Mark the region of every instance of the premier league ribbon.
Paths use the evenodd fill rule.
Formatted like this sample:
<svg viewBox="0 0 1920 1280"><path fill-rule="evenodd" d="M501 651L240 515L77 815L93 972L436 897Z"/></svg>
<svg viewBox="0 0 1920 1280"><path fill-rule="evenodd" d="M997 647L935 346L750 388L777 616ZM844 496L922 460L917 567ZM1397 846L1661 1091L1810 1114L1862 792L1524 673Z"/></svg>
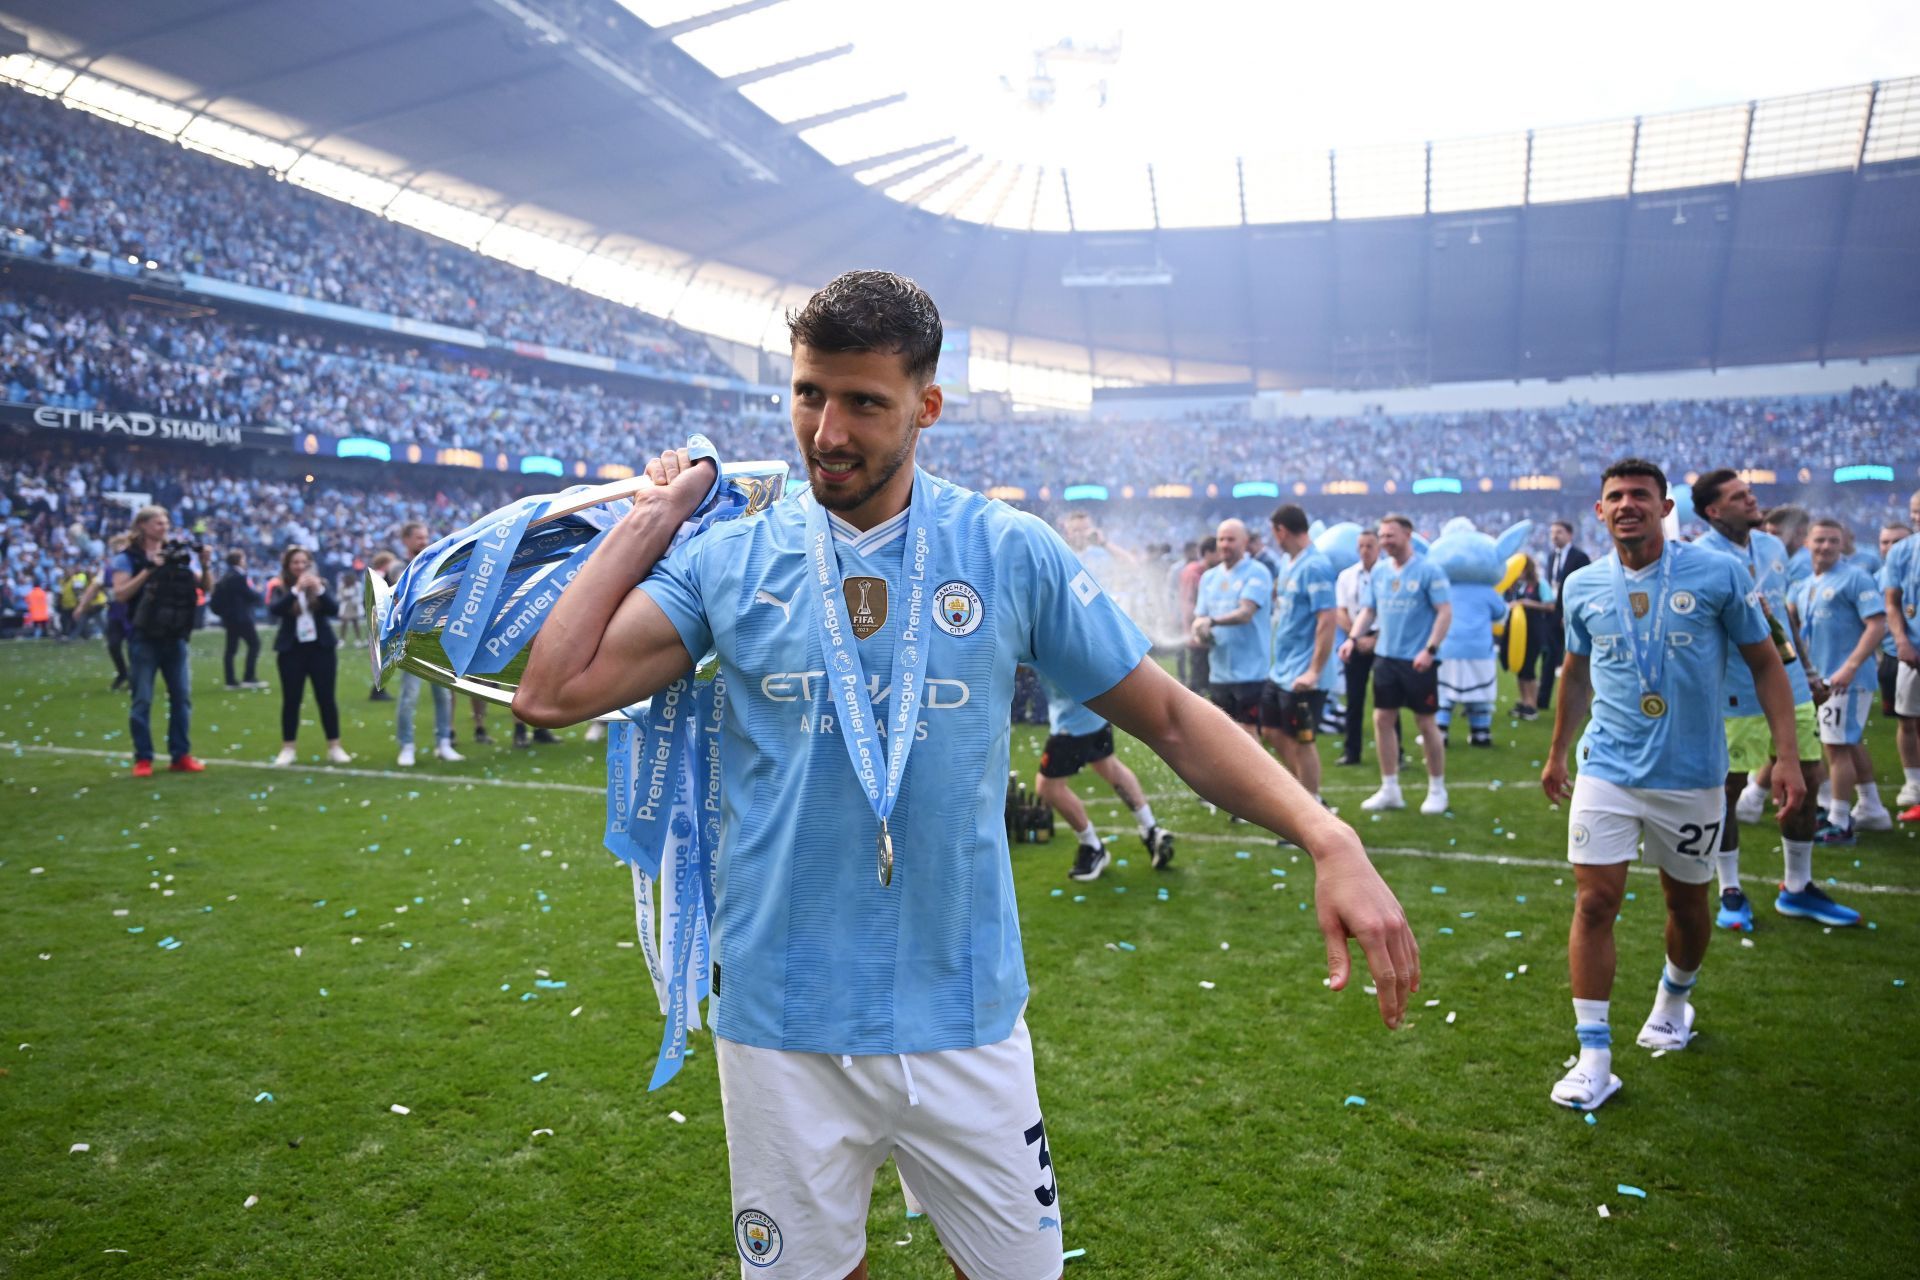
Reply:
<svg viewBox="0 0 1920 1280"><path fill-rule="evenodd" d="M649 480L638 475L622 482L523 498L432 544L410 563L391 589L378 575L368 574L366 592L375 638L372 661L376 680L398 666L427 680L494 701L508 704L524 670L526 649L562 593ZM670 1081L684 1061L687 1032L702 1029L700 1002L708 997L714 872L720 832L720 730L725 714L725 679L697 680L690 674L647 701L608 714L605 845L632 868L637 929L646 963L666 1025L650 1089ZM688 444L690 460L712 459L719 470L714 485L672 539L668 552L720 522L756 514L785 494L788 470L780 461L722 465L710 441L695 435Z"/></svg>
<svg viewBox="0 0 1920 1280"><path fill-rule="evenodd" d="M1644 714L1655 719L1665 715L1668 705L1659 691L1665 654L1664 637L1667 614L1666 606L1674 557L1671 548L1663 547L1657 593L1652 596L1648 608L1651 618L1646 649L1641 649L1624 566L1616 552L1610 559L1611 577L1616 608L1622 627L1622 642L1635 669L1642 690L1641 707Z"/></svg>
<svg viewBox="0 0 1920 1280"><path fill-rule="evenodd" d="M926 475L916 469L908 516L909 541L905 556L907 613L895 640L892 671L895 711L883 748L861 660L844 611L842 578L826 512L816 500L805 503L807 550L818 607L816 614L834 697L841 711L841 738L856 776L878 821L878 874L881 885L890 885L894 860L889 818L895 806L913 743L926 656L925 615L928 602L933 504Z"/></svg>

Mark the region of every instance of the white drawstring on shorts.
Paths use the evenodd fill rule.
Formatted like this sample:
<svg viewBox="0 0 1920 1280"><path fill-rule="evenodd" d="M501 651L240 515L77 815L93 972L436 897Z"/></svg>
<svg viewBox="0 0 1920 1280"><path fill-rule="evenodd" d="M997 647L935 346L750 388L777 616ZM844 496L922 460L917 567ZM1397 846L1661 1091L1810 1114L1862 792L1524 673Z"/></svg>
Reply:
<svg viewBox="0 0 1920 1280"><path fill-rule="evenodd" d="M901 1063L909 1106L916 1107L920 1105L918 1094L910 1063L906 1055L897 1053L896 1058ZM852 1056L843 1054L840 1058L840 1064L844 1070L851 1070L853 1061Z"/></svg>

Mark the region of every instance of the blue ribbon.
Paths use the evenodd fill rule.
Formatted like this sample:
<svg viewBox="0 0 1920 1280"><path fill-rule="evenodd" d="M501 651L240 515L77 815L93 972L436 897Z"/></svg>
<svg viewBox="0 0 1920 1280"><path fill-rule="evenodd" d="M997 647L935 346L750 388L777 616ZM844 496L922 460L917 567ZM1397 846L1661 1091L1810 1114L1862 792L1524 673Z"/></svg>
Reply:
<svg viewBox="0 0 1920 1280"><path fill-rule="evenodd" d="M1663 547L1657 593L1650 600L1650 633L1646 650L1641 648L1629 597L1625 568L1617 552L1610 558L1612 583L1616 608L1622 623L1622 642L1635 668L1643 694L1655 694L1659 689L1665 654L1663 641L1667 617L1666 607L1674 557L1671 547Z"/></svg>

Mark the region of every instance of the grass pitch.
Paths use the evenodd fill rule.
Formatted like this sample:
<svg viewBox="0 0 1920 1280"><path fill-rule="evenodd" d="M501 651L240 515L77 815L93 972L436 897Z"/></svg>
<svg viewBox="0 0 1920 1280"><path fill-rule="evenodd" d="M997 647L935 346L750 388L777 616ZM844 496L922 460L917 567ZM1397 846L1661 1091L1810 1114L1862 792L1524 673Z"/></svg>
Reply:
<svg viewBox="0 0 1920 1280"><path fill-rule="evenodd" d="M601 756L573 730L554 748L473 747L459 707L464 764L392 768L391 704L368 704L358 651L342 655L348 769L320 767L318 729L308 723L298 768L264 769L277 744L277 696L221 688L215 634L195 643L195 750L212 763L204 776L129 778L124 708L99 645L8 644L0 700L0 1052L0 1276L723 1277L737 1274L712 1042L659 1094L645 1092L661 1026L634 937L628 875L599 847ZM1697 992L1701 1036L1688 1051L1653 1060L1630 1043L1659 975L1662 912L1655 878L1636 874L1620 927L1616 1068L1626 1088L1589 1123L1546 1099L1574 1045L1563 952L1571 895L1563 823L1534 786L1548 729L1499 719L1497 750L1453 752L1451 816L1360 815L1374 770L1328 768L1329 795L1357 825L1416 926L1426 978L1405 1030L1388 1034L1363 992L1328 993L1305 856L1206 810L1135 742L1122 747L1182 843L1173 869L1156 875L1117 805L1094 808L1121 864L1090 887L1067 881L1071 836L1013 851L1033 998L1029 1015L1074 1276L1908 1275L1919 1238L1920 837L1902 830L1815 855L1817 875L1875 926L1830 933L1768 910L1780 860L1771 829L1747 828L1745 868L1761 921L1751 943L1716 935ZM869 1226L874 1275L930 1279L951 1275L928 1223L905 1220L897 1182L882 1174ZM1884 780L1898 779L1888 730L1871 729ZM1041 735L1022 730L1014 764L1030 777Z"/></svg>

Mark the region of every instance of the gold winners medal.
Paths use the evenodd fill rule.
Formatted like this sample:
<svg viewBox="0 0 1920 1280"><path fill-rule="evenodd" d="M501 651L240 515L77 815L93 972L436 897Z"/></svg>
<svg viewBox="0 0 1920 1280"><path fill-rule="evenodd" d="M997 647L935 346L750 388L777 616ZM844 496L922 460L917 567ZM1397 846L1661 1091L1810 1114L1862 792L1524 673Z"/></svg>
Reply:
<svg viewBox="0 0 1920 1280"><path fill-rule="evenodd" d="M1643 694L1640 704L1641 709L1647 717L1657 719L1665 716L1668 708L1666 700L1659 694L1650 692Z"/></svg>
<svg viewBox="0 0 1920 1280"><path fill-rule="evenodd" d="M886 819L881 819L877 838L878 870L879 883L884 887L890 886L894 862L894 856L889 827Z"/></svg>

